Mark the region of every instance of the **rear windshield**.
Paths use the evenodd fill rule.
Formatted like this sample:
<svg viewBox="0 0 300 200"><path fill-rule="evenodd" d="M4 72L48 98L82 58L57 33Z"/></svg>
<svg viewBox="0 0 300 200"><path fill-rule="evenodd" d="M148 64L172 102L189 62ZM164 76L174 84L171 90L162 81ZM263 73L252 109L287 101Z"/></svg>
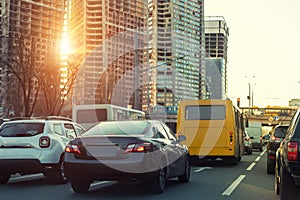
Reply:
<svg viewBox="0 0 300 200"><path fill-rule="evenodd" d="M143 121L109 121L111 122L106 121L108 122L103 122L98 124L87 131L88 132L83 133L83 135L141 135L145 134L146 131L148 126L148 123Z"/></svg>
<svg viewBox="0 0 300 200"><path fill-rule="evenodd" d="M285 137L288 127L277 127L274 132L274 136L278 138L282 138Z"/></svg>
<svg viewBox="0 0 300 200"><path fill-rule="evenodd" d="M3 124L0 129L0 136L5 137L28 137L37 135L41 133L43 133L44 127L44 123L6 123L8 124Z"/></svg>

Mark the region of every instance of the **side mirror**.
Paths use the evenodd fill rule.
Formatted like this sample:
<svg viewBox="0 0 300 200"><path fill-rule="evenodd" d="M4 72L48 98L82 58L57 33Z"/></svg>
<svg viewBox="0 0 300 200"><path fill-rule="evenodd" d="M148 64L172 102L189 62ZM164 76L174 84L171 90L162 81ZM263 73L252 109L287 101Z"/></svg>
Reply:
<svg viewBox="0 0 300 200"><path fill-rule="evenodd" d="M181 141L180 142L182 141L186 141L186 136L182 135L179 135L177 141Z"/></svg>

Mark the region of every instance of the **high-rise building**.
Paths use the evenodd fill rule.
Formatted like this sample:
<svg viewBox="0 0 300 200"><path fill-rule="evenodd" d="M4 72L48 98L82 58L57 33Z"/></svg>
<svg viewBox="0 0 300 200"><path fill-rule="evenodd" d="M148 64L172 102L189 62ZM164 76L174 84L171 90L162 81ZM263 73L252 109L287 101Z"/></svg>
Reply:
<svg viewBox="0 0 300 200"><path fill-rule="evenodd" d="M17 99L22 97L23 93L18 90L19 87L10 75L8 69L8 63L13 64L12 60L20 59L22 63L24 58L16 58L16 50L14 47L19 41L21 39L26 48L33 50L36 56L32 56L36 62L42 63L48 59L51 59L50 56L58 56L60 48L60 39L61 39L65 2L64 0L0 0L0 27L0 65L1 79L0 83L1 91L1 106L3 111L0 115L4 116L18 111L17 115L22 111L23 107ZM31 92L35 90L35 88L31 88ZM23 50L19 49L20 53Z"/></svg>
<svg viewBox="0 0 300 200"><path fill-rule="evenodd" d="M203 1L199 0L182 1L178 0L148 0L148 7L149 43L149 69L144 81L143 100L143 109L147 110L157 106L162 106L167 108L167 114L177 108L178 101L185 99L196 99L205 98L206 91L205 82L205 70L203 58L204 54L204 5Z"/></svg>
<svg viewBox="0 0 300 200"><path fill-rule="evenodd" d="M227 53L228 45L229 29L224 18L219 16L209 16L205 18L205 39L206 61L206 70L207 90L208 98L217 99L226 99L228 91L227 70Z"/></svg>
<svg viewBox="0 0 300 200"><path fill-rule="evenodd" d="M147 15L147 1L143 0L101 0L88 0L84 1L68 1L68 35L71 50L70 56L75 56L81 59L82 65L77 78L73 93L73 104L85 104L106 103L113 104L125 107L132 107L140 109L141 93L141 71L148 58L145 52L147 37L146 21Z"/></svg>

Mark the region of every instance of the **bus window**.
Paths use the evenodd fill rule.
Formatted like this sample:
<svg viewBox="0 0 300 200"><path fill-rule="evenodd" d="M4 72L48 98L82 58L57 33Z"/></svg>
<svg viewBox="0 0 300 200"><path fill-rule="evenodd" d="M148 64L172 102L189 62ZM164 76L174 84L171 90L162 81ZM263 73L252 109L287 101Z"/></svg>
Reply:
<svg viewBox="0 0 300 200"><path fill-rule="evenodd" d="M77 113L77 123L95 123L101 121L106 121L107 119L107 110L105 109L88 109L84 110L78 110Z"/></svg>
<svg viewBox="0 0 300 200"><path fill-rule="evenodd" d="M195 106L187 106L186 109L186 119L189 120L224 120L226 115L225 110L225 106L221 105L197 106L197 105Z"/></svg>

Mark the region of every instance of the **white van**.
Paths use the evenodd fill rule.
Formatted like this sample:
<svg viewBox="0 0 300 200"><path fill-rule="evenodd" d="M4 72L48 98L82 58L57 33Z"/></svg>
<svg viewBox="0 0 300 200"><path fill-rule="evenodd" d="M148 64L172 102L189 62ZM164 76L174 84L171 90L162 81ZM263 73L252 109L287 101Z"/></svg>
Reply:
<svg viewBox="0 0 300 200"><path fill-rule="evenodd" d="M259 149L257 150L262 151L263 147L262 132L262 126L261 122L249 121L249 127L246 127L246 130L250 137L252 141L252 149Z"/></svg>

